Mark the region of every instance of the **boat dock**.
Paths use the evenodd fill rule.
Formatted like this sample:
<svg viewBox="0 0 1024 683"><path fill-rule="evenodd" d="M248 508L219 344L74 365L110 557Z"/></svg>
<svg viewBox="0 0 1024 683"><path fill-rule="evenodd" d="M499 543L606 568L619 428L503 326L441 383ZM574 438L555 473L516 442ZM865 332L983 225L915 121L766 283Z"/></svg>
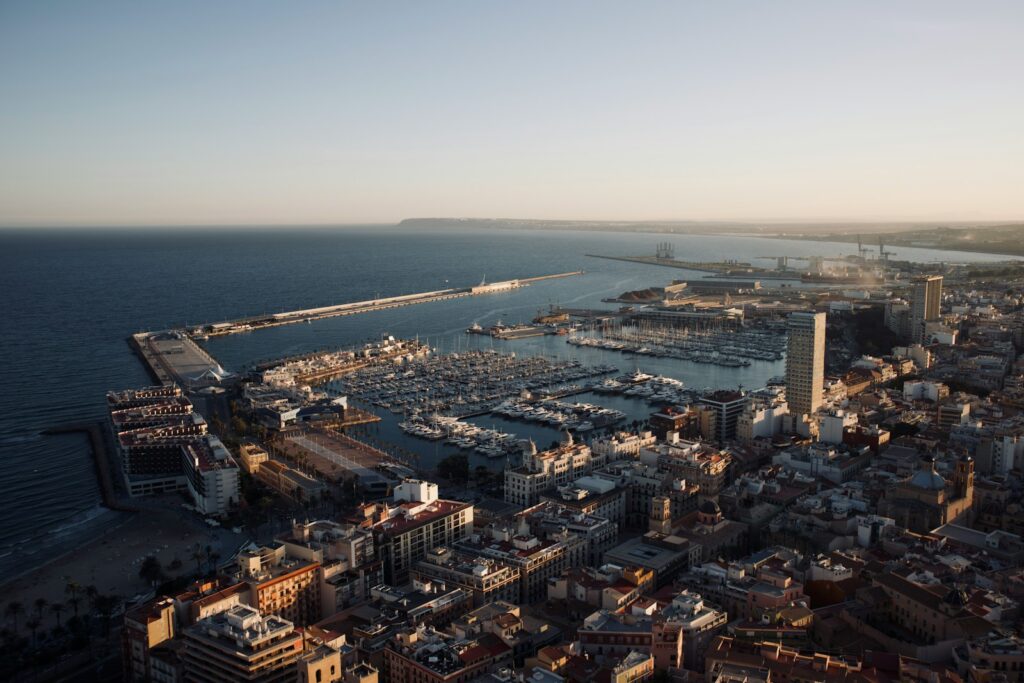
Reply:
<svg viewBox="0 0 1024 683"><path fill-rule="evenodd" d="M176 384L189 388L217 384L230 376L213 357L198 345L189 335L182 331L163 331L165 332L138 333L129 338L129 342L146 364L152 376L163 385Z"/></svg>

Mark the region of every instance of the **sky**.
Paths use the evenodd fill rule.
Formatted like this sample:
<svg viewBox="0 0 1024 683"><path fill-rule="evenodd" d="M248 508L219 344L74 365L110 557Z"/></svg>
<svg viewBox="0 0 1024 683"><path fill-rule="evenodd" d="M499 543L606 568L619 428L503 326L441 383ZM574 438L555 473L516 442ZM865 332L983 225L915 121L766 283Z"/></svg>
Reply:
<svg viewBox="0 0 1024 683"><path fill-rule="evenodd" d="M411 217L488 217L597 220L1014 220L1024 216L1024 2L942 1L604 2L600 1L328 2L80 2L0 1L0 226L380 223Z"/></svg>

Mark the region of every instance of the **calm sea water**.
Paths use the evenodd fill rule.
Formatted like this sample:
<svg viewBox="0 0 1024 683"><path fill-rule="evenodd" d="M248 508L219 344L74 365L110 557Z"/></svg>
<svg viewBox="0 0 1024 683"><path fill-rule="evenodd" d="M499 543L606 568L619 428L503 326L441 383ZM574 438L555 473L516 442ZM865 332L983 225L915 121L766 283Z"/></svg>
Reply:
<svg viewBox="0 0 1024 683"><path fill-rule="evenodd" d="M520 352L567 356L579 354L589 362L616 363L627 369L639 362L644 369L678 377L691 386L758 386L781 371L780 363L756 363L747 368L724 368L663 359L634 359L607 352L574 349L555 337L499 343L462 334L468 324L525 321L550 303L598 308L602 297L700 274L585 257L585 253L650 254L663 235L516 231L467 232L456 230L421 233L392 228L365 227L338 229L251 230L0 232L0 289L5 295L0 351L0 574L86 539L120 518L101 507L85 437L41 435L42 430L69 422L102 420L106 390L147 385L151 380L124 340L132 332L477 283L583 269L586 275L541 283L512 292L407 307L211 340L207 346L228 370L237 370L257 360L360 342L387 333L424 338L445 351L473 344ZM852 245L709 236L672 236L678 258L697 260L752 259L761 255L850 254ZM897 248L896 258L926 261L1002 260L1007 257ZM381 426L379 435L422 452L426 463L441 455L436 445L405 438L390 421ZM521 434L543 439L554 432L493 421ZM647 405L616 399L632 415L645 415Z"/></svg>

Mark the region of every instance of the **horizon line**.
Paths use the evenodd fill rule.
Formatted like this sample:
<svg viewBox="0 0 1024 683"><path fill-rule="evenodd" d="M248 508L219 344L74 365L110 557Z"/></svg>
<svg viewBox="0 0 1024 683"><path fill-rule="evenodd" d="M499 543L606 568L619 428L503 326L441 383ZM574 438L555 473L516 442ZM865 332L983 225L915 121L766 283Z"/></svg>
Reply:
<svg viewBox="0 0 1024 683"><path fill-rule="evenodd" d="M1020 223L1024 226L1024 217L995 219L925 218L920 219L896 218L849 219L839 218L798 219L792 218L734 219L601 219L441 216L415 216L392 221L254 222L80 222L0 223L0 231L14 230L107 229L152 229L257 228L340 228L363 227L400 227L403 223L415 221L490 222L496 223L505 222L545 224L606 225L648 225L655 226L682 225L758 226L789 226L866 225L919 225L995 226Z"/></svg>

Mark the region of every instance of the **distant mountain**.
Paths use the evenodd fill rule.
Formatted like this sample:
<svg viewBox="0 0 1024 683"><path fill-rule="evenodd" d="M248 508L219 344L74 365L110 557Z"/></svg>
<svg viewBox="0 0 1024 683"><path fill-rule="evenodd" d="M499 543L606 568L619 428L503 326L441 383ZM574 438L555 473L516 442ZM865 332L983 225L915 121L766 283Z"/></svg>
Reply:
<svg viewBox="0 0 1024 683"><path fill-rule="evenodd" d="M781 222L697 221L593 221L493 218L456 218L433 217L404 219L398 226L431 229L444 228L541 230L566 230L676 234L716 234L731 233L849 241L856 241L858 235L886 235L912 231L916 233L947 229L986 230L990 228L1007 227L996 224L969 223L909 222L820 222L815 223Z"/></svg>

